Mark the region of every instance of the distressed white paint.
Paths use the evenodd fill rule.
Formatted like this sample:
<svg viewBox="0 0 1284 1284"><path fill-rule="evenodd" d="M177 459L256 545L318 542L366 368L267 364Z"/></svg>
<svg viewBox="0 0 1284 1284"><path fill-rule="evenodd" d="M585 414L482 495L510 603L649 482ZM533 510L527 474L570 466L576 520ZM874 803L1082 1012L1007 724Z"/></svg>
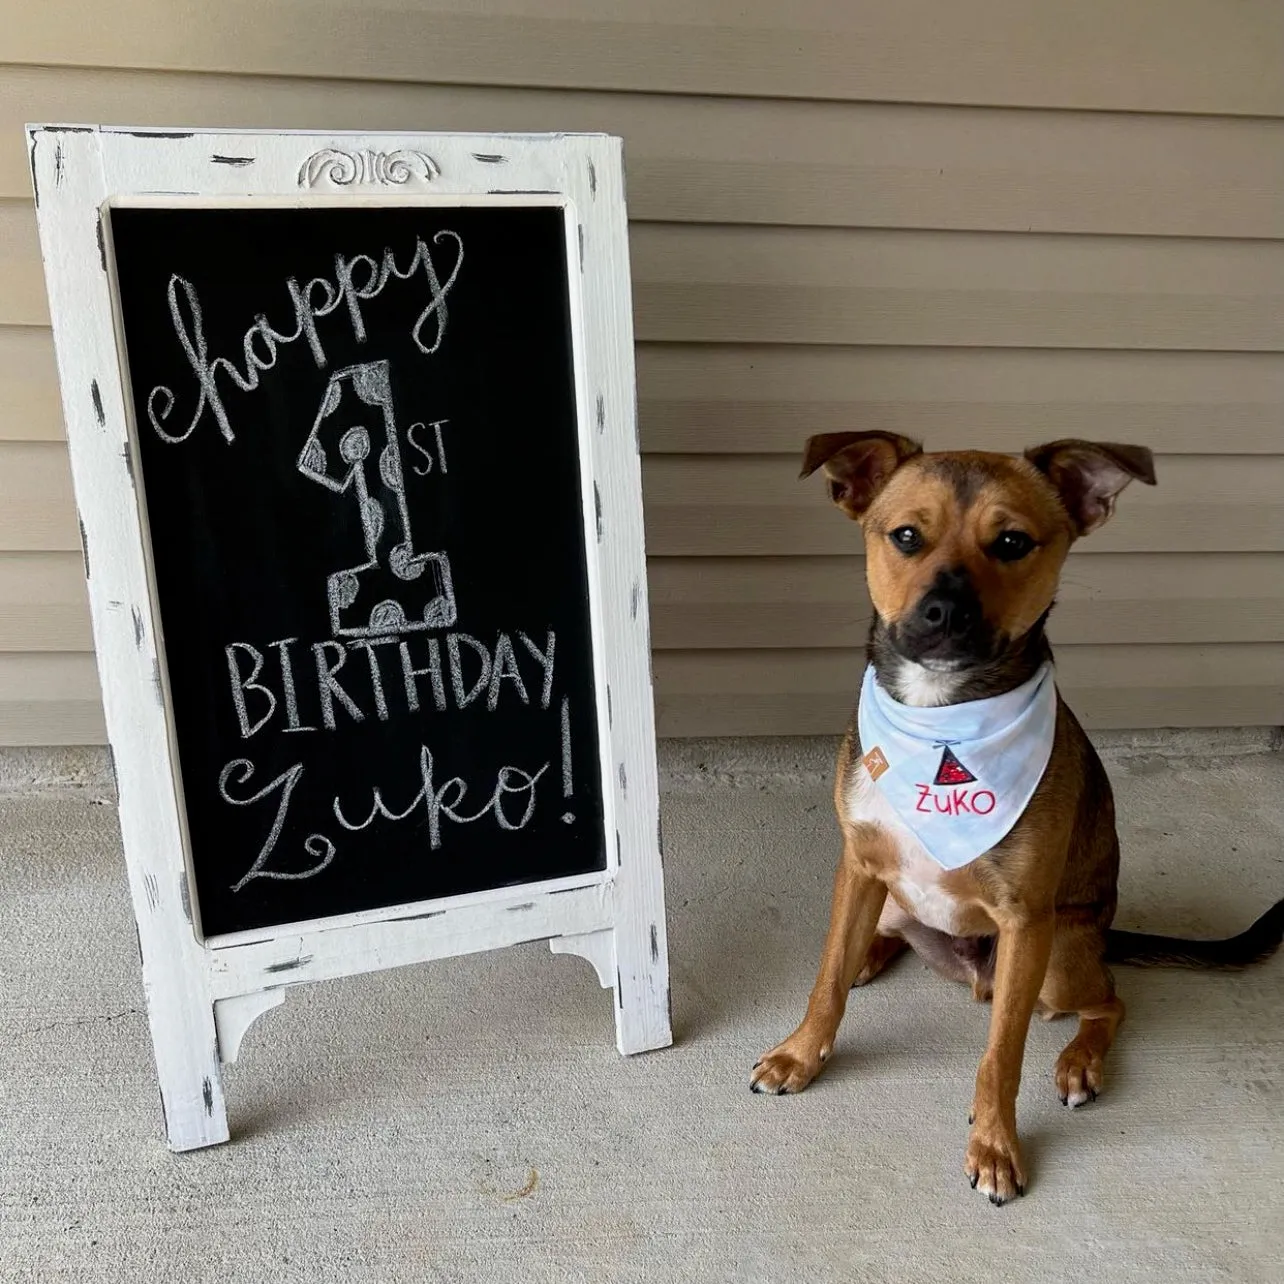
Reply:
<svg viewBox="0 0 1284 1284"><path fill-rule="evenodd" d="M215 1000L214 1011L220 1058L223 1064L232 1064L237 1060L242 1040L247 1030L259 1016L284 1002L285 994L284 987L239 995Z"/></svg>
<svg viewBox="0 0 1284 1284"><path fill-rule="evenodd" d="M635 417L632 321L621 144L603 135L352 134L216 131L192 133L37 125L28 136L77 503L85 536L89 596L154 1048L170 1146L181 1151L228 1139L219 1063L234 1058L250 1021L282 1000L285 986L543 939L558 952L582 953L615 992L617 1046L627 1054L671 1043L639 461ZM192 905L183 804L168 711L163 647L147 553L148 536L129 468L134 428L118 354L103 206L108 202L166 204L391 204L558 203L565 206L581 445L581 474L609 863L606 873L206 940Z"/></svg>
<svg viewBox="0 0 1284 1284"><path fill-rule="evenodd" d="M614 933L608 929L574 935L568 934L550 939L550 947L553 953L579 955L592 965L603 988L614 987L617 965Z"/></svg>
<svg viewBox="0 0 1284 1284"><path fill-rule="evenodd" d="M905 825L871 779L866 768L862 765L852 772L844 799L844 812L846 820L877 825L890 836L896 847L899 864L898 878L893 889L896 898L919 922L952 935L957 933L958 909L956 901L942 886L943 868L928 853L911 829Z"/></svg>

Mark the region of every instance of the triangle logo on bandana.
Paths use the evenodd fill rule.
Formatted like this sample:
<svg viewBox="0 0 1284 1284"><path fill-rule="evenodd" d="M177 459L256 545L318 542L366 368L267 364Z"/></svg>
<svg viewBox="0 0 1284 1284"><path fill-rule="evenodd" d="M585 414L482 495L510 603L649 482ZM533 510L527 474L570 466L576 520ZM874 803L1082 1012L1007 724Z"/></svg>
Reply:
<svg viewBox="0 0 1284 1284"><path fill-rule="evenodd" d="M977 778L964 766L948 746L944 746L942 756L934 781L934 785L958 785L975 782Z"/></svg>

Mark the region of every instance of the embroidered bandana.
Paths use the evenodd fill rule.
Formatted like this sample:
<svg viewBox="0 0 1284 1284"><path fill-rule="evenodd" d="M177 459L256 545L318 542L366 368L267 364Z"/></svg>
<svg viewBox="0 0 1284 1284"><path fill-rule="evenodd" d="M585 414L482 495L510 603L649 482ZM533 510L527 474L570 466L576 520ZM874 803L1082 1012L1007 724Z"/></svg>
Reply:
<svg viewBox="0 0 1284 1284"><path fill-rule="evenodd" d="M966 865L996 845L1014 826L1038 786L1051 755L1056 719L1056 688L1051 664L1044 664L1029 682L1003 695L944 707L920 708L898 703L876 682L873 665L866 667L857 711L864 766L885 800L938 864L949 870Z"/></svg>

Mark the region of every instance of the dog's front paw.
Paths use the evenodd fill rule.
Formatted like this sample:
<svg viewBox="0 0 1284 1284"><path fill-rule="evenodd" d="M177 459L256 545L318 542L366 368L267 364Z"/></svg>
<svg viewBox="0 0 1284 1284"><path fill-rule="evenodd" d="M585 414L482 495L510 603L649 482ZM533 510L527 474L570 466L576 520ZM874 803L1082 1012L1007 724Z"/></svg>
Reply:
<svg viewBox="0 0 1284 1284"><path fill-rule="evenodd" d="M801 1092L816 1076L832 1052L832 1043L812 1037L804 1029L800 1029L765 1055L755 1064L751 1077L751 1090L757 1093L778 1095Z"/></svg>
<svg viewBox="0 0 1284 1284"><path fill-rule="evenodd" d="M984 1128L979 1124L974 1126L969 1139L964 1169L973 1188L988 1196L992 1204L999 1206L1024 1193L1026 1180L1019 1147L1015 1134L1000 1128Z"/></svg>

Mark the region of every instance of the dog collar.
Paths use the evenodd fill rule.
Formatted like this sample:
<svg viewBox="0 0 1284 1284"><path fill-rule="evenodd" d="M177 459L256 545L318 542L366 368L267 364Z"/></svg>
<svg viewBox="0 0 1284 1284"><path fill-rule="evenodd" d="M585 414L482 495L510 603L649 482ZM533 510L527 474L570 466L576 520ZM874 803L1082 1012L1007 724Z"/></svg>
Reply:
<svg viewBox="0 0 1284 1284"><path fill-rule="evenodd" d="M937 863L949 870L969 864L999 843L1016 824L1043 776L1051 754L1056 724L1056 690L1052 666L1046 662L1028 682L999 696L947 706L922 709L897 702L879 685L872 664L865 669L858 709L858 725L864 767L879 793Z"/></svg>

